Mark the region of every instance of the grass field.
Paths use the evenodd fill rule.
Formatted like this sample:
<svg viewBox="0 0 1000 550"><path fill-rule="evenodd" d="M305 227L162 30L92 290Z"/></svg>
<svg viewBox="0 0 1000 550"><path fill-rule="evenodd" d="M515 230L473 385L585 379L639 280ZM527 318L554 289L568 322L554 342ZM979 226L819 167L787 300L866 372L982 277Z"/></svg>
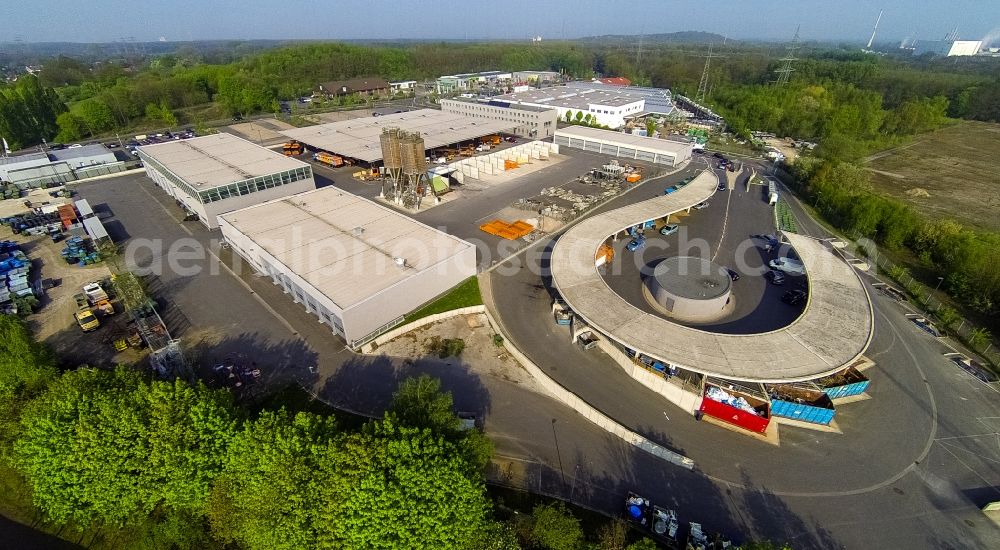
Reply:
<svg viewBox="0 0 1000 550"><path fill-rule="evenodd" d="M434 301L429 303L405 317L405 324L427 316L456 309L483 304L477 277L473 276L463 282Z"/></svg>
<svg viewBox="0 0 1000 550"><path fill-rule="evenodd" d="M905 201L932 219L951 218L967 226L1000 232L1000 124L995 124L969 121L959 123L919 137L911 144L874 155L868 159L867 166L871 170L873 184L877 190Z"/></svg>

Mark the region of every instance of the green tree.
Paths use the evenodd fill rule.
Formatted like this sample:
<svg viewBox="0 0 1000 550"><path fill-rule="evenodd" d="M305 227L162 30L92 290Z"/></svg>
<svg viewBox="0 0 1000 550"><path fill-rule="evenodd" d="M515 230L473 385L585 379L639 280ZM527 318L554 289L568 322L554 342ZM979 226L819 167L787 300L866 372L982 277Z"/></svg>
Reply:
<svg viewBox="0 0 1000 550"><path fill-rule="evenodd" d="M949 329L960 319L960 317L957 311L951 307L943 306L938 309L935 313L942 327Z"/></svg>
<svg viewBox="0 0 1000 550"><path fill-rule="evenodd" d="M408 378L401 383L394 395L386 416L395 423L405 426L428 429L437 434L442 435L460 447L474 473L480 471L485 466L493 452L493 447L488 438L477 430L462 430L460 421L453 408L453 398L451 393L442 391L440 380L428 375L422 375L415 378Z"/></svg>
<svg viewBox="0 0 1000 550"><path fill-rule="evenodd" d="M572 121L573 119L573 111L571 110L567 110L564 115L564 121L568 123Z"/></svg>
<svg viewBox="0 0 1000 550"><path fill-rule="evenodd" d="M265 412L256 420L247 424L232 439L222 472L214 484L206 509L214 536L226 543L237 543L249 549L318 548L317 527L326 522L339 521L323 509L338 500L337 493L343 489L341 481L347 473L336 468L343 464L348 472L364 465L345 465L333 448L334 425L331 419L307 413L290 414L283 410L278 412Z"/></svg>
<svg viewBox="0 0 1000 550"><path fill-rule="evenodd" d="M83 138L87 131L83 121L77 116L70 112L66 112L60 114L57 118L57 123L59 131L55 139L59 142L74 142Z"/></svg>
<svg viewBox="0 0 1000 550"><path fill-rule="evenodd" d="M116 525L141 521L158 506L180 510L198 511L203 507L210 482L220 468L233 421L227 397L199 386L191 387L182 382L144 382L139 374L120 368L113 372L83 369L66 373L50 385L48 391L29 405L22 416L23 431L14 448L15 464L31 485L36 506L52 520L61 523L72 520L83 526L99 520Z"/></svg>
<svg viewBox="0 0 1000 550"><path fill-rule="evenodd" d="M574 117L574 120L578 123L582 122L584 118L584 112L582 111L577 111Z"/></svg>
<svg viewBox="0 0 1000 550"><path fill-rule="evenodd" d="M418 377L405 379L399 386L387 411L387 416L392 417L396 423L407 426L429 429L438 434L452 434L460 430L460 422L453 409L453 399L451 393L442 391L440 379L425 374Z"/></svg>
<svg viewBox="0 0 1000 550"><path fill-rule="evenodd" d="M0 456L6 455L14 439L20 431L21 412L31 399L39 394L55 379L57 372L51 356L46 349L36 342L24 322L19 317L8 315L0 315Z"/></svg>
<svg viewBox="0 0 1000 550"><path fill-rule="evenodd" d="M470 475L470 469L460 451L453 444L427 430L398 426L390 420L371 423L361 435L349 437L345 444L347 464L357 465L358 471L349 476L342 504L334 515L339 521L329 523L333 540L344 542L341 546L353 548L459 549L468 547L484 527L489 504L480 474Z"/></svg>
<svg viewBox="0 0 1000 550"><path fill-rule="evenodd" d="M540 546L548 550L578 550L584 541L584 537L580 522L562 502L552 504L541 504L534 507L532 514L534 521L531 532L533 540Z"/></svg>
<svg viewBox="0 0 1000 550"><path fill-rule="evenodd" d="M659 546L651 539L644 537L638 541L627 546L625 550L659 550Z"/></svg>
<svg viewBox="0 0 1000 550"><path fill-rule="evenodd" d="M521 550L516 530L510 522L488 521L480 532L476 534L474 540L469 546L470 549L481 550Z"/></svg>
<svg viewBox="0 0 1000 550"><path fill-rule="evenodd" d="M628 528L624 522L619 519L615 519L601 526L598 532L598 545L601 550L623 550L625 549L628 532Z"/></svg>
<svg viewBox="0 0 1000 550"><path fill-rule="evenodd" d="M657 129L658 125L657 121L651 118L647 118L645 122L646 132L647 130L647 136L653 137Z"/></svg>
<svg viewBox="0 0 1000 550"><path fill-rule="evenodd" d="M980 327L973 330L969 333L968 339L970 346L977 350L986 346L990 341L992 337L991 333L984 328Z"/></svg>

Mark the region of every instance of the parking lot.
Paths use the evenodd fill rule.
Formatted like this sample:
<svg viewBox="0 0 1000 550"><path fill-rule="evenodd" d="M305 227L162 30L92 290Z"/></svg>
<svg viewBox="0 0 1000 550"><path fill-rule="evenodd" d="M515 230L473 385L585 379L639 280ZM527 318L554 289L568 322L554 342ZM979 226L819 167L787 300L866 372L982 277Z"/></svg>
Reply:
<svg viewBox="0 0 1000 550"><path fill-rule="evenodd" d="M183 211L144 174L133 174L110 179L79 184L77 190L103 218L110 236L123 246L125 263L130 268L147 275L148 291L159 304L161 314L172 336L181 339L183 348L191 363L205 373L220 362L256 363L266 379L286 378L305 373L317 364L317 353L299 334L274 316L268 306L231 274L218 258L222 254L219 232L209 232L199 221L182 222ZM242 276L254 277L248 267L242 267ZM336 348L338 344L331 333L331 345ZM180 259L172 267L169 258Z"/></svg>
<svg viewBox="0 0 1000 550"><path fill-rule="evenodd" d="M747 187L748 172L740 175L734 189L716 192L705 209L693 209L687 214L671 217L670 223L681 226L676 233L664 237L656 229L645 230L645 245L634 252L625 249L632 238L620 235L614 243L615 259L611 264L602 268L602 275L612 289L631 303L649 313L667 318L660 310L649 303L644 294L642 281L660 261L673 256L696 256L710 259L715 263L735 270L741 277L733 282L732 309L723 318L701 323L683 322L701 329L717 332L739 334L767 332L790 324L801 312L805 304L789 305L780 300L787 291L806 288L805 277L787 276L781 286L770 283L763 274L767 272L767 262L785 253L776 249L767 252L763 239L750 239L753 234L775 234L773 208L766 203L759 185ZM651 191L663 193L659 187Z"/></svg>

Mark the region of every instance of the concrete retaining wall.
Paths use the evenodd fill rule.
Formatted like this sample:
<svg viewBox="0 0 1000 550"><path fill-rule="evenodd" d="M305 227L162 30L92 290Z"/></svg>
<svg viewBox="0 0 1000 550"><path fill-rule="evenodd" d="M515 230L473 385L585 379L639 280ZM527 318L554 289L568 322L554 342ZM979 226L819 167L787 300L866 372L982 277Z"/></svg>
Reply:
<svg viewBox="0 0 1000 550"><path fill-rule="evenodd" d="M669 401L673 403L689 414L694 415L701 403L702 396L666 379L661 375L650 371L636 364L614 345L606 339L602 337L598 344L601 350L613 358L626 372L630 376L651 390L661 395Z"/></svg>
<svg viewBox="0 0 1000 550"><path fill-rule="evenodd" d="M505 348L545 390L549 392L554 398L573 409L591 422L628 443L641 449L653 455L690 470L694 467L694 460L669 450L626 428L601 412L559 384L545 373L518 350L515 346L505 343ZM509 340L490 313L486 310L486 316L493 330L504 336L505 340Z"/></svg>
<svg viewBox="0 0 1000 550"><path fill-rule="evenodd" d="M361 353L372 353L375 347L383 344L403 334L422 327L442 320L461 315L486 313L486 308L482 305L477 305L448 311L427 316L404 325L395 328L378 337L370 343L362 347Z"/></svg>

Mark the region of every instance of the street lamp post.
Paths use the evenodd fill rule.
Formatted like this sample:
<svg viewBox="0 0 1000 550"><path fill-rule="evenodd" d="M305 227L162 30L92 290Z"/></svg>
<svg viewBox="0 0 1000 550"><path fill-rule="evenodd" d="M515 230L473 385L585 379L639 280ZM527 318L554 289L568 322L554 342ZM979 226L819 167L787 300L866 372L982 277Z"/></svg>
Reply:
<svg viewBox="0 0 1000 550"><path fill-rule="evenodd" d="M937 292L941 285L944 279L944 277L939 277L941 276L937 277L938 281L938 282L935 288L935 292Z"/></svg>
<svg viewBox="0 0 1000 550"><path fill-rule="evenodd" d="M557 421L554 417L551 421L553 435L555 446L557 453L557 459L559 466L561 479L563 489L565 486L565 479L562 461L561 460L561 453L559 447L558 440L555 427Z"/></svg>

